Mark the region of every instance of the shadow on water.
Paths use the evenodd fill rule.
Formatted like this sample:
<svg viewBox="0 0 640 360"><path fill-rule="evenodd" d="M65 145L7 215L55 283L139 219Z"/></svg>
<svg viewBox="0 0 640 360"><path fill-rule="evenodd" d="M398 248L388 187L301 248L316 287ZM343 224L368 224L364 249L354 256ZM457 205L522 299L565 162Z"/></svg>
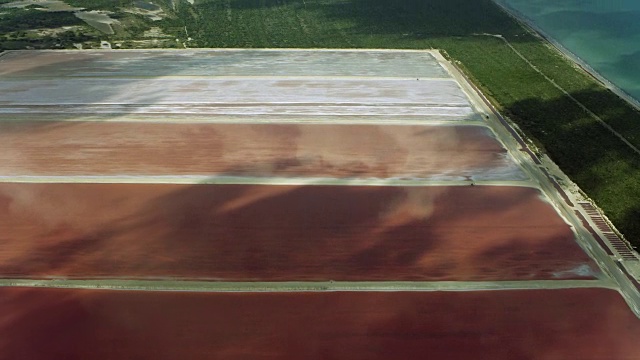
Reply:
<svg viewBox="0 0 640 360"><path fill-rule="evenodd" d="M431 187L427 188L331 186L187 185L145 185L129 184L97 185L34 184L20 186L24 194L20 198L18 189L5 186L6 203L12 212L3 225L17 229L5 241L14 249L3 254L2 275L12 277L84 277L213 279L230 281L359 280L500 280L521 278L523 261L531 264L529 276L549 278L554 271L565 271L589 261L574 242L570 229L550 207L539 200L537 191L525 188L469 187ZM505 258L504 249L519 253L522 258ZM32 203L40 203L41 210L29 210ZM49 208L59 209L57 214L48 213Z"/></svg>
<svg viewBox="0 0 640 360"><path fill-rule="evenodd" d="M52 232L38 240L47 244L37 245L20 258L13 259L13 265L5 263L2 274L56 274L74 277L74 273L82 273L89 277L96 276L135 277L141 276L164 277L210 278L224 280L319 280L359 278L372 279L387 276L382 268L370 269L368 264L383 265L402 271L402 256L415 257L428 250L435 237L402 240L411 242L414 247L404 246L389 252L374 250L378 248L392 250L403 228L411 224L378 225L387 203L403 195L386 192L376 198L377 188L283 186L261 187L237 185L170 185L167 194L152 193L148 201L135 208L134 212L105 217L114 219L105 224L99 223L85 231L71 219L50 220ZM126 186L113 185L117 188L129 187L121 196L135 197L135 193L143 190L140 185ZM143 185L149 191L164 185ZM119 207L118 212L128 212L132 207ZM101 210L99 205L95 212L108 212L112 209ZM48 257L55 252L61 256Z"/></svg>

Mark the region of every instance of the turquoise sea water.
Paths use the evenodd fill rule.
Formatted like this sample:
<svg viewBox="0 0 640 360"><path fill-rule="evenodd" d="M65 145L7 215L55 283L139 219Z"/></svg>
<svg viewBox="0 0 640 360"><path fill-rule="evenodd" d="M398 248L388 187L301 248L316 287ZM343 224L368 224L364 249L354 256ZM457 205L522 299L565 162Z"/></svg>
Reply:
<svg viewBox="0 0 640 360"><path fill-rule="evenodd" d="M522 14L545 33L581 59L602 76L640 102L640 0L495 0L499 3L504 4Z"/></svg>

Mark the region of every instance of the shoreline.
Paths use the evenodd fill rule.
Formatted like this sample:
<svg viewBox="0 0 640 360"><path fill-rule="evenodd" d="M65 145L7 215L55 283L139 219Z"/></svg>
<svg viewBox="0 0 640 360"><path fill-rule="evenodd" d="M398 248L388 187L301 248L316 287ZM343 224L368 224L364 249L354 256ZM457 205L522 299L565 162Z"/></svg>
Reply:
<svg viewBox="0 0 640 360"><path fill-rule="evenodd" d="M531 33L545 41L551 45L564 57L606 88L625 101L638 111L640 111L640 100L636 99L628 93L603 76L599 73L585 61L565 47L542 29L532 20L521 12L506 4L500 3L499 0L491 0L494 4L520 24Z"/></svg>

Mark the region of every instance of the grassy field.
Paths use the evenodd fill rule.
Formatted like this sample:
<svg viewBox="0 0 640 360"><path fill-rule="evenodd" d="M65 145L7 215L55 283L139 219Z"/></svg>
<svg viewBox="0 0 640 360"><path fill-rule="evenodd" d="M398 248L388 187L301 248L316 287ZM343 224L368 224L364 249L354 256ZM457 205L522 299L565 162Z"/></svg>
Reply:
<svg viewBox="0 0 640 360"><path fill-rule="evenodd" d="M500 34L541 71L634 144L640 148L640 114L589 76L578 70L555 50L527 31L488 0L221 0L204 0L193 5L183 2L175 9L176 16L162 21L162 28L178 37L186 38L185 28L192 40L187 42L190 47L272 47L329 48L436 48L444 50L449 57L460 62L463 69L483 90L503 113L513 121L579 185L603 209L612 221L636 246L640 245L640 157L517 55L503 40L482 34Z"/></svg>

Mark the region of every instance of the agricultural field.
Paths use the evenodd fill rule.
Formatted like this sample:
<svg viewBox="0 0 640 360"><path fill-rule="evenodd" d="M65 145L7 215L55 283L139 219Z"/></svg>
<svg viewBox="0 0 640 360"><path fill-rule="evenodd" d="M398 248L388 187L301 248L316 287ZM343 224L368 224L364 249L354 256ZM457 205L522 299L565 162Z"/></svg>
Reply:
<svg viewBox="0 0 640 360"><path fill-rule="evenodd" d="M0 48L49 47L71 47L80 41L87 47L99 47L102 39L122 47L325 48L358 48L441 49L480 87L498 109L517 125L542 154L548 155L604 212L631 243L640 245L640 155L602 125L594 115L620 134L633 146L640 147L640 113L573 64L542 40L529 32L489 0L409 0L401 1L379 0L232 0L158 1L151 5L139 2L67 1L70 6L112 11L123 26L110 35L99 32L68 13L46 13L46 17L33 10L17 9L1 9L0 32L6 34ZM79 27L45 36L20 27L33 22L32 29ZM150 11L161 7L164 15L161 20L153 20L138 11Z"/></svg>

